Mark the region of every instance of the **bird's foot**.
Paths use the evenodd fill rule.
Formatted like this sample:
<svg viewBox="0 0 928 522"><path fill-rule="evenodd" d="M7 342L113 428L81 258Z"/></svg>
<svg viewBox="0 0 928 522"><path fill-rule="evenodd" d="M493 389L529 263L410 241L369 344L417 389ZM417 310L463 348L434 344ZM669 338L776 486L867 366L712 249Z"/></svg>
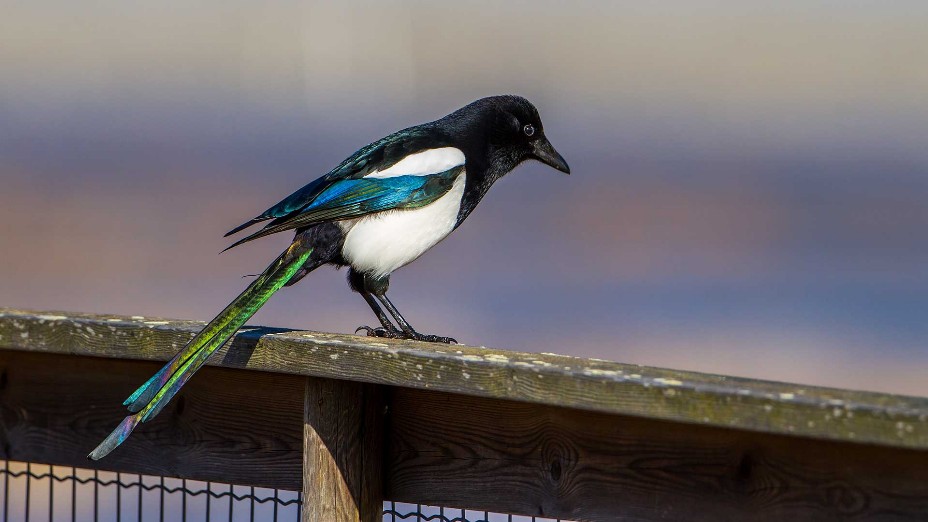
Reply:
<svg viewBox="0 0 928 522"><path fill-rule="evenodd" d="M399 339L404 339L408 337L401 331L393 327L388 328L382 327L373 328L368 326L360 326L355 331L356 334L362 331L366 332L366 335L370 337L375 337Z"/></svg>
<svg viewBox="0 0 928 522"><path fill-rule="evenodd" d="M414 335L408 335L404 338L420 341L427 342L443 343L448 344L459 344L454 338L434 335L422 334L415 332Z"/></svg>
<svg viewBox="0 0 928 522"><path fill-rule="evenodd" d="M361 326L356 329L354 333L365 332L368 337L375 337L412 340L450 344L458 344L454 338L434 335L422 334L413 331L411 334L409 334L393 327L388 328L384 327L373 328L368 326Z"/></svg>

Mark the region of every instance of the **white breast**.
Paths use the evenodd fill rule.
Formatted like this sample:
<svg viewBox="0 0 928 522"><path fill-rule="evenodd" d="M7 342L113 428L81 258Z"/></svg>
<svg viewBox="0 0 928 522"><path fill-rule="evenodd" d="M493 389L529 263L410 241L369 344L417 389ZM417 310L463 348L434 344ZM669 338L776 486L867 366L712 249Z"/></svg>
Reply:
<svg viewBox="0 0 928 522"><path fill-rule="evenodd" d="M355 270L371 274L376 277L382 277L413 261L442 240L454 229L464 190L466 175L462 172L454 181L452 187L445 195L428 205L420 208L391 210L340 223L346 235L342 251L344 257Z"/></svg>

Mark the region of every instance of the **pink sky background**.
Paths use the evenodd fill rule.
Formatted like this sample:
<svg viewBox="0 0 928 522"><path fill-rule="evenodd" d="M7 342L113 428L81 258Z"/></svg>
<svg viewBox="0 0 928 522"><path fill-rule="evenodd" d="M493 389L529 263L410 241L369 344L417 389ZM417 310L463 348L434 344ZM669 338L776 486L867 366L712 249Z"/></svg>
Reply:
<svg viewBox="0 0 928 522"><path fill-rule="evenodd" d="M528 163L500 182L462 228L428 255L394 275L391 296L421 331L453 336L468 344L570 354L634 363L816 384L928 396L928 67L928 4L921 2L737 2L677 0L644 7L641 2L454 2L328 3L306 2L31 2L5 7L0 27L0 306L209 319L288 243L284 234L217 255L229 243L221 234L328 170L357 148L396 129L435 118L481 96L515 91L538 105L550 138L572 165L571 177ZM343 274L324 269L278 295L253 319L253 324L344 332L375 321L361 298L348 291Z"/></svg>

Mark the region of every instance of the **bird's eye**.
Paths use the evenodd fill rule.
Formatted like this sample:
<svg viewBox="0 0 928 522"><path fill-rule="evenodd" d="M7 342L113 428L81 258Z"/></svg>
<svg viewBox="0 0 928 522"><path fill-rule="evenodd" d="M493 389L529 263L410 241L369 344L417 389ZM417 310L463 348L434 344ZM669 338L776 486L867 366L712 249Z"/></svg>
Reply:
<svg viewBox="0 0 928 522"><path fill-rule="evenodd" d="M534 135L535 134L535 130L534 126L530 124L526 124L523 128L523 131L526 136L530 137Z"/></svg>

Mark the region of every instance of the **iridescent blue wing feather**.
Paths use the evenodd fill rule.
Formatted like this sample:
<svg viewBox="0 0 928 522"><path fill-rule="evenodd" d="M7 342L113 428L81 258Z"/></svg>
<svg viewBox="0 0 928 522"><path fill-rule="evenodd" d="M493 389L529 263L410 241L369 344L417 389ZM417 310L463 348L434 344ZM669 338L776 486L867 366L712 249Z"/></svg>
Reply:
<svg viewBox="0 0 928 522"><path fill-rule="evenodd" d="M334 183L339 181L362 178L374 171L388 168L403 158L436 143L434 135L429 132L428 126L421 126L399 131L368 145L357 151L325 175L311 182L279 202L258 216L229 231L225 236L229 236L258 223L272 219L279 219L301 212Z"/></svg>
<svg viewBox="0 0 928 522"><path fill-rule="evenodd" d="M417 208L433 202L449 191L454 181L463 171L464 166L459 166L440 173L423 176L406 175L383 178L366 178L337 180L315 195L312 202L304 207L301 211L277 218L262 229L232 244L227 250L243 243L271 234L287 230L300 228L322 222L357 218L371 213L394 209Z"/></svg>

